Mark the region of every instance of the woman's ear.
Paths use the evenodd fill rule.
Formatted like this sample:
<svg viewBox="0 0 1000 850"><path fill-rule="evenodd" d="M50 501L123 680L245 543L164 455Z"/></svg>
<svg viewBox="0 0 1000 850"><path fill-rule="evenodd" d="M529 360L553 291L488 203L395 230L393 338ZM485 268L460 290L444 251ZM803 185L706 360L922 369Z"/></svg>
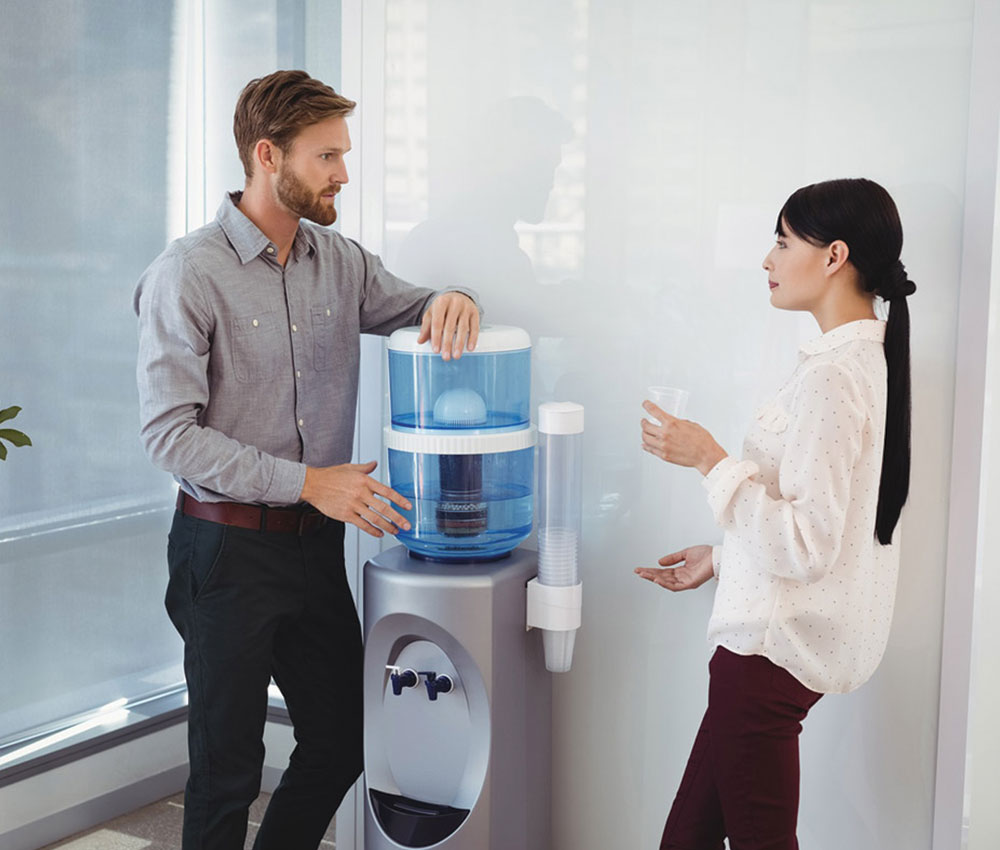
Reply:
<svg viewBox="0 0 1000 850"><path fill-rule="evenodd" d="M831 276L837 272L847 263L849 256L849 247L843 240L836 240L827 246L827 254L825 272L826 277Z"/></svg>

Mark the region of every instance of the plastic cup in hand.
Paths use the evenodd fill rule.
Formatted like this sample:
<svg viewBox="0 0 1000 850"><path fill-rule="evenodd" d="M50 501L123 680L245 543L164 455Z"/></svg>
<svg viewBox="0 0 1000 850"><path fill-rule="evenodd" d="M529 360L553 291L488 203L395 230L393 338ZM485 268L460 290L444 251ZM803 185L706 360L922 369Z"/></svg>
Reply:
<svg viewBox="0 0 1000 850"><path fill-rule="evenodd" d="M655 404L666 413L677 418L683 418L689 396L689 392L685 390L666 386L649 386L647 390L647 398ZM654 415L644 410L649 419L659 422Z"/></svg>

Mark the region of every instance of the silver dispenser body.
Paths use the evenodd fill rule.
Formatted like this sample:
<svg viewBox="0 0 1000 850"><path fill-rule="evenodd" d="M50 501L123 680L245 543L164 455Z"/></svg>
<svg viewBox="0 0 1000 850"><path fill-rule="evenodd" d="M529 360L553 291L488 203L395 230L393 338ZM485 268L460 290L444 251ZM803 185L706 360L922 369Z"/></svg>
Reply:
<svg viewBox="0 0 1000 850"><path fill-rule="evenodd" d="M551 677L546 673L539 631L526 629L526 585L537 573L536 553L518 548L508 558L488 564L443 564L412 559L400 545L370 560L364 567L365 703L366 850L432 846L446 850L548 850L551 846ZM447 690L436 691L443 676L449 680Z"/></svg>

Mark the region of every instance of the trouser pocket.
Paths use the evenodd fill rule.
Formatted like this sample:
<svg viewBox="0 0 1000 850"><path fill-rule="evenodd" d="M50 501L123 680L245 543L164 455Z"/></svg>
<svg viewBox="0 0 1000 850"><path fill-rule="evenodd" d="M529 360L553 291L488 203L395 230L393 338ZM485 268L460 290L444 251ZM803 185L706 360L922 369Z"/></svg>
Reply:
<svg viewBox="0 0 1000 850"><path fill-rule="evenodd" d="M169 578L165 601L168 614L180 634L186 637L188 616L192 606L210 587L216 578L227 534L227 526L185 515L176 512L168 539L168 560Z"/></svg>

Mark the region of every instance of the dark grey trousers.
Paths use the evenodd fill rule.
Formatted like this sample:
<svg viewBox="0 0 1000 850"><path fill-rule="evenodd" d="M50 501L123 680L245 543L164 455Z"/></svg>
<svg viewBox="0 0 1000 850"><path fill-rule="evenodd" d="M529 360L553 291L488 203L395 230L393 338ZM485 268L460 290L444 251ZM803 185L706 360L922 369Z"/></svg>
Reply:
<svg viewBox="0 0 1000 850"><path fill-rule="evenodd" d="M185 793L183 850L244 850L249 806L259 793L264 756L263 735L267 710L267 689L272 675L284 696L294 728L296 746L259 829L254 850L316 850L341 800L362 771L362 644L360 626L344 570L344 524L333 521L307 535L252 531L177 514L174 518L168 545L169 580L165 607L185 644L184 663L189 695L189 746L190 774Z"/></svg>

